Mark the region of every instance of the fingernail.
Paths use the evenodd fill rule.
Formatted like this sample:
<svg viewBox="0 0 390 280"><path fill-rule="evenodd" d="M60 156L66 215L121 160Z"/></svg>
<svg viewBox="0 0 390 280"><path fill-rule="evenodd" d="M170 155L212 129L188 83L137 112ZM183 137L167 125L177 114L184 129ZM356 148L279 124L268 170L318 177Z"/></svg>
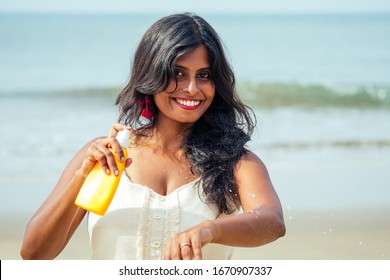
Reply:
<svg viewBox="0 0 390 280"><path fill-rule="evenodd" d="M123 155L120 159L121 163L122 162L124 161L124 157Z"/></svg>
<svg viewBox="0 0 390 280"><path fill-rule="evenodd" d="M116 169L114 172L114 173L117 177L119 175L119 171Z"/></svg>
<svg viewBox="0 0 390 280"><path fill-rule="evenodd" d="M108 168L105 170L106 174L110 174L110 170Z"/></svg>

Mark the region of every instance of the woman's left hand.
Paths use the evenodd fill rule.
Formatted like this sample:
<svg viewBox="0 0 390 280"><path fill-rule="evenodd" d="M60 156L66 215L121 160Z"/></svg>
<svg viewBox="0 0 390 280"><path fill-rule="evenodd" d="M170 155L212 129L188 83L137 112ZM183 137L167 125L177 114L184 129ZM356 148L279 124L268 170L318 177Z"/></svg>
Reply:
<svg viewBox="0 0 390 280"><path fill-rule="evenodd" d="M172 238L166 245L164 249L164 259L169 260L191 260L193 259L198 260L202 260L202 247L213 240L215 236L216 232L216 228L215 224L211 221L206 221L185 231L175 234Z"/></svg>

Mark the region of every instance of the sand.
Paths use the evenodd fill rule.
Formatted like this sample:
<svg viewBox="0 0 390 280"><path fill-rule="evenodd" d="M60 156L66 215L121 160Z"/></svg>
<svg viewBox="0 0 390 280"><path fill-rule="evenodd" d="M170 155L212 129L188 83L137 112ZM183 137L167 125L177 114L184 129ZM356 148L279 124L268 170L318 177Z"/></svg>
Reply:
<svg viewBox="0 0 390 280"><path fill-rule="evenodd" d="M233 259L255 259L283 260L390 260L390 208L381 208L379 209L337 210L297 210L285 209L285 216L287 231L286 236L274 242L258 248L237 248ZM7 260L20 260L19 251L28 217L14 217L1 220L0 247L0 259ZM83 222L63 252L56 259L75 260L90 259L89 241L85 222Z"/></svg>
<svg viewBox="0 0 390 280"><path fill-rule="evenodd" d="M295 260L373 260L390 259L390 221L389 217L390 209L360 209L359 210L317 211L311 210L306 212L300 211L288 211L286 216L287 232L286 236L270 244L254 249L238 249L236 259L269 259L278 260L282 259Z"/></svg>

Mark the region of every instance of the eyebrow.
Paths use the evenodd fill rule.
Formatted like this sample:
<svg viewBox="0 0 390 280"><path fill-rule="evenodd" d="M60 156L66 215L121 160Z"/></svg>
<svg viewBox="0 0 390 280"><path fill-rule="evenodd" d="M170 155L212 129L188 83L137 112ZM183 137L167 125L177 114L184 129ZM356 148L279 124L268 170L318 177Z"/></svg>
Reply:
<svg viewBox="0 0 390 280"><path fill-rule="evenodd" d="M211 71L211 67L209 66L205 67L195 70L198 71L207 70ZM176 65L175 68L179 68L185 70L189 70L188 68L180 65Z"/></svg>

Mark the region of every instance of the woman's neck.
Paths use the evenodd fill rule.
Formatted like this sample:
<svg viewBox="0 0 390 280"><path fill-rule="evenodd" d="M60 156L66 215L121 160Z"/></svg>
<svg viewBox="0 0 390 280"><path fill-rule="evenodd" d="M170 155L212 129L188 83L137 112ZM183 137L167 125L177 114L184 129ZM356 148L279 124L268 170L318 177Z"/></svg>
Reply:
<svg viewBox="0 0 390 280"><path fill-rule="evenodd" d="M174 152L180 150L181 150L183 142L193 124L188 124L175 122L164 118L160 118L157 122L155 127L153 131L150 143L153 143L165 150Z"/></svg>
<svg viewBox="0 0 390 280"><path fill-rule="evenodd" d="M137 133L135 133L133 138L131 142L131 147L148 147L152 149L157 152L158 150L164 153L168 152L176 156L185 154L182 148L183 142L189 133L193 124L185 123L181 123L170 119L163 116L159 116L155 124L152 128L148 128L142 129Z"/></svg>

